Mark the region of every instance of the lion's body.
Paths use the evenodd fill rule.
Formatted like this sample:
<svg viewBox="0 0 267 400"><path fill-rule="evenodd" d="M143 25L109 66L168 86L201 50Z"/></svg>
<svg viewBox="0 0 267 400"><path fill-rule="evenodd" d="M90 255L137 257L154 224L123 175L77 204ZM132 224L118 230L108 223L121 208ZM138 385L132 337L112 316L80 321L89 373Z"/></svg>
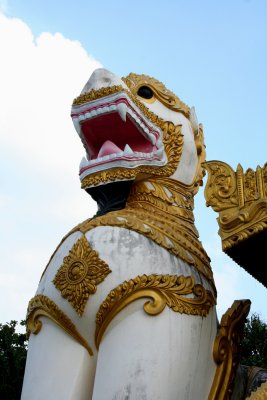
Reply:
<svg viewBox="0 0 267 400"><path fill-rule="evenodd" d="M29 304L28 315L28 329L31 334L22 399L93 400L117 399L148 400L207 400L216 368L211 352L217 330L217 321L215 307L216 291L208 258L198 238L198 234L194 226L193 199L201 178L200 163L203 159L204 149L200 131L194 133L194 121L189 121L189 112L183 103L167 108L159 93L157 99L147 105L149 111L141 110L144 119L152 118L150 112L157 116L155 128L147 121L151 144L143 143L149 156L141 152L133 132L131 138L132 153L125 147L124 153L118 152L114 162L110 156L115 147L120 148L120 139L114 137L111 142L87 144L90 130L97 127L95 119L87 129L85 124L82 139L91 152L92 161L85 160L81 167L82 186L86 188L121 180L130 180L134 182L125 207L94 218L79 225L65 237L54 253L41 279L36 295ZM90 79L84 91L92 96L110 79L109 87L125 86L125 82L106 74L106 82L102 72ZM78 120L85 112L79 102L73 108L73 118ZM119 104L120 88L108 97ZM131 122L127 120L129 132L134 131ZM121 129L114 115L114 124ZM98 101L93 98L88 104Z"/></svg>

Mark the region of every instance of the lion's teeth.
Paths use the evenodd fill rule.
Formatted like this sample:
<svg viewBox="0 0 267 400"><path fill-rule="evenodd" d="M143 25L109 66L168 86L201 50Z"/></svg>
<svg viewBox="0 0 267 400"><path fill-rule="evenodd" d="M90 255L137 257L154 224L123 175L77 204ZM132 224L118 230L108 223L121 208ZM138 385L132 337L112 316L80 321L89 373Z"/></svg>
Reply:
<svg viewBox="0 0 267 400"><path fill-rule="evenodd" d="M127 107L125 103L121 103L117 105L117 110L121 118L125 123L126 121L126 117Z"/></svg>
<svg viewBox="0 0 267 400"><path fill-rule="evenodd" d="M144 123L140 122L140 127L144 130L145 130L145 126Z"/></svg>
<svg viewBox="0 0 267 400"><path fill-rule="evenodd" d="M73 123L76 130L80 137L81 131L81 127L79 123L79 119L78 118L74 118L76 119L73 119Z"/></svg>
<svg viewBox="0 0 267 400"><path fill-rule="evenodd" d="M88 162L86 158L84 157L83 157L80 163L79 169L80 168L81 169L87 166L88 164Z"/></svg>
<svg viewBox="0 0 267 400"><path fill-rule="evenodd" d="M153 134L149 134L149 138L150 138L152 144L155 145L156 143L156 139L154 135Z"/></svg>
<svg viewBox="0 0 267 400"><path fill-rule="evenodd" d="M163 144L162 140L160 139L159 138L156 144L156 147L159 149L163 147L164 147Z"/></svg>
<svg viewBox="0 0 267 400"><path fill-rule="evenodd" d="M129 108L128 107L127 112L131 117L133 117L134 113L131 108Z"/></svg>
<svg viewBox="0 0 267 400"><path fill-rule="evenodd" d="M128 144L126 144L124 149L124 153L125 155L129 155L133 154L133 150L131 148Z"/></svg>
<svg viewBox="0 0 267 400"><path fill-rule="evenodd" d="M91 117L91 112L86 112L85 114L85 118L88 119L92 118Z"/></svg>
<svg viewBox="0 0 267 400"><path fill-rule="evenodd" d="M104 109L101 107L99 108L97 108L96 111L97 115L103 114L104 113Z"/></svg>
<svg viewBox="0 0 267 400"><path fill-rule="evenodd" d="M141 120L137 117L136 116L135 120L140 126L141 124Z"/></svg>

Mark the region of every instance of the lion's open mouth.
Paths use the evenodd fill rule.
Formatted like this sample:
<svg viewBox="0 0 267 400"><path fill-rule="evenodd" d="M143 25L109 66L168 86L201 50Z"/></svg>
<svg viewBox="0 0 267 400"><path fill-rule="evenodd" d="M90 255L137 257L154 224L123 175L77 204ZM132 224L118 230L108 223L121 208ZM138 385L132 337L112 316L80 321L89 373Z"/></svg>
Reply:
<svg viewBox="0 0 267 400"><path fill-rule="evenodd" d="M133 168L139 165L145 165L149 164L158 165L163 165L165 162L165 157L163 144L161 140L161 133L160 129L149 121L125 93L121 92L78 106L72 108L72 117L75 127L79 134L82 140L87 153L87 159L83 159L80 166L80 175L86 174L107 168L112 168L118 166L129 168Z"/></svg>

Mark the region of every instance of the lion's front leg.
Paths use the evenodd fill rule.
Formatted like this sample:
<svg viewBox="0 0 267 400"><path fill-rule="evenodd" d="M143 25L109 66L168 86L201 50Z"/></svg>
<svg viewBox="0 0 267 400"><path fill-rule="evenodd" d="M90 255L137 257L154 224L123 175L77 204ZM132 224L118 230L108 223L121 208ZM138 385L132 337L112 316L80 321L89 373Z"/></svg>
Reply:
<svg viewBox="0 0 267 400"><path fill-rule="evenodd" d="M152 399L167 400L188 399L192 400L207 399L216 367L212 354L212 348L217 330L217 324L215 307L215 297L209 284L195 269L141 235L124 229L108 227L100 227L86 233L86 238L99 253L100 257L106 261L112 271L102 284L100 292L92 297L92 305L97 298L100 300L96 315L95 343L98 350L97 366L92 400L113 399L119 400L130 399Z"/></svg>
<svg viewBox="0 0 267 400"><path fill-rule="evenodd" d="M104 335L100 344L93 396L93 400L112 399L120 400L125 399L169 400L186 399L194 400L207 399L215 369L215 365L212 359L212 345L216 332L216 318L215 311L211 311L209 316L204 318L197 316L187 315L176 313L168 307L159 315L154 317L145 314L143 308L144 300L137 300L114 319Z"/></svg>
<svg viewBox="0 0 267 400"><path fill-rule="evenodd" d="M86 400L91 399L95 372L95 362L94 357L89 355L87 349L79 343L61 328L45 316L40 318L43 325L42 330L39 334L30 336L26 368L21 400Z"/></svg>

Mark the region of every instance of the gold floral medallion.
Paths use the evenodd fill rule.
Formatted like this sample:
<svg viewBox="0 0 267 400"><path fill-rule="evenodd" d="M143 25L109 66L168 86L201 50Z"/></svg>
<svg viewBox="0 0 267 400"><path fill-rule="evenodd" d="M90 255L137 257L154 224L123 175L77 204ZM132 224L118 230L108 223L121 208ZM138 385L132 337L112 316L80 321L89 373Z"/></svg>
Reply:
<svg viewBox="0 0 267 400"><path fill-rule="evenodd" d="M80 316L83 314L85 307L90 295L95 293L97 289L97 285L102 282L111 271L108 265L104 261L100 259L98 253L91 248L85 236L82 236L73 246L68 255L64 258L62 266L59 269L53 281L57 289L61 291L61 295L68 300Z"/></svg>

